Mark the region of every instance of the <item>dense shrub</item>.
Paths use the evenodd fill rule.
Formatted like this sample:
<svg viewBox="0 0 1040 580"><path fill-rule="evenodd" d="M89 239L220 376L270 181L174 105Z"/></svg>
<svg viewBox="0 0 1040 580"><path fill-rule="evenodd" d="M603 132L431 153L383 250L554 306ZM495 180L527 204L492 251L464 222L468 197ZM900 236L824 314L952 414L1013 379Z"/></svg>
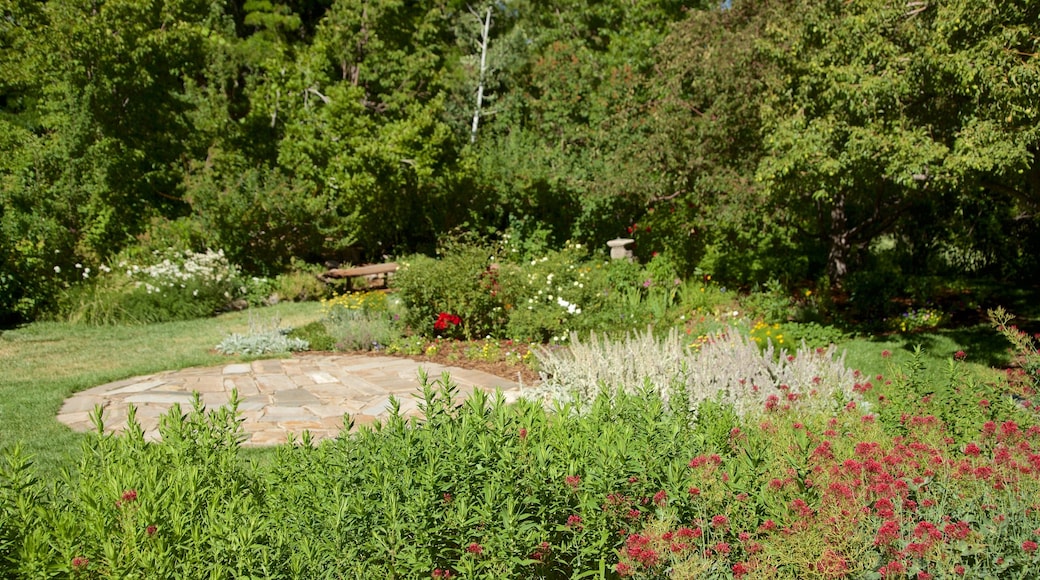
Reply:
<svg viewBox="0 0 1040 580"><path fill-rule="evenodd" d="M67 320L92 324L132 323L149 323L205 317L227 307L236 299L243 299L250 294L250 285L261 280L241 277L236 266L230 263L221 251L208 250L202 253L170 249L163 252L156 252L146 257L147 261L134 263L122 258L110 266L102 264L95 270L81 264L74 265L85 281L71 288L64 299Z"/></svg>
<svg viewBox="0 0 1040 580"><path fill-rule="evenodd" d="M417 255L400 260L401 268L392 279L392 288L397 292L406 308L405 322L416 332L428 336L439 334L436 324L442 313L459 317L458 332L462 337L473 338L500 334L506 322L506 315L503 300L499 294L498 273L492 266L495 262L493 249L484 246L458 246L446 252L438 259Z"/></svg>

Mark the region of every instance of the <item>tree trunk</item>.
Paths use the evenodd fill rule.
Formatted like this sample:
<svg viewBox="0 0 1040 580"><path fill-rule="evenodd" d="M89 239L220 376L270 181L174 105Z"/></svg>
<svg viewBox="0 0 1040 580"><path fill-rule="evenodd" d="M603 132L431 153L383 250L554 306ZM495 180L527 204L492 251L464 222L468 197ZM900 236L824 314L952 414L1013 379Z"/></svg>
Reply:
<svg viewBox="0 0 1040 580"><path fill-rule="evenodd" d="M834 202L831 212L829 239L830 245L828 257L827 269L832 288L840 288L848 271L848 261L851 248L848 237L849 233L845 208L845 195L840 193Z"/></svg>
<svg viewBox="0 0 1040 580"><path fill-rule="evenodd" d="M491 24L492 8L493 7L489 6L486 15L482 31L482 38L480 44L481 52L476 105L472 121L471 134L470 142L475 143L476 139L483 98L484 86L484 79L486 72L486 57L488 46L489 29Z"/></svg>

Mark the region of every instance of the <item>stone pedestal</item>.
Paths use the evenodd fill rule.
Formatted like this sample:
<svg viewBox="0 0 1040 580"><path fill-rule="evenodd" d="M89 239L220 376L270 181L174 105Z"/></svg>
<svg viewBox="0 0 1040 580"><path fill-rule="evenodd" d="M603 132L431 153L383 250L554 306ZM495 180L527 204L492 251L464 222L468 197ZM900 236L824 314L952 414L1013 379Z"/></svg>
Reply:
<svg viewBox="0 0 1040 580"><path fill-rule="evenodd" d="M627 249L626 246L634 242L634 239L624 238L616 238L616 239L608 241L607 244L610 248L610 255L611 259L627 259L631 260L633 257L632 251Z"/></svg>

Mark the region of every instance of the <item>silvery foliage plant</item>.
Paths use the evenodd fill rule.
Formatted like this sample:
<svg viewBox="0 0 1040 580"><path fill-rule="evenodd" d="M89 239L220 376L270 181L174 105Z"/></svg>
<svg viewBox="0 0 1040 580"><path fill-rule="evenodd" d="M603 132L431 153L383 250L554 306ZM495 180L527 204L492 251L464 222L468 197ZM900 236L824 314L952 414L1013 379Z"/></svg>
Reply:
<svg viewBox="0 0 1040 580"><path fill-rule="evenodd" d="M859 397L854 391L855 373L844 365L844 353L839 354L833 345L826 349L810 349L804 343L792 354L769 343L764 350L732 327L714 335L705 343L691 347L675 328L666 337L658 339L650 332L629 334L622 340L613 340L592 334L586 341L572 333L569 348L541 348L536 351L543 381L526 395L586 407L601 391L635 393L648 388L655 391L675 409L675 403L668 400L678 395L688 397L689 408L694 409L706 399L731 405L739 413L790 407L831 408Z"/></svg>

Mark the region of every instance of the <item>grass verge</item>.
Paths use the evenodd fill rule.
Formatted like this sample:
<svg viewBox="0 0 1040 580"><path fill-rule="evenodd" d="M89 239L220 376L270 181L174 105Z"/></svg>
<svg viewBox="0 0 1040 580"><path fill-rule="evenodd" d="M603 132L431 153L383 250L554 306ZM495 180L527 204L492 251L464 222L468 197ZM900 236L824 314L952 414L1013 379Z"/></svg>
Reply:
<svg viewBox="0 0 1040 580"><path fill-rule="evenodd" d="M213 318L139 326L89 326L55 322L35 323L4 332L0 337L0 450L17 445L30 454L44 472L54 468L70 453L78 452L81 435L73 432L55 419L64 399L74 393L97 385L138 375L194 366L214 365L247 358L224 356L213 351L213 347L230 332L247 332L251 321L267 323L276 318L285 326L301 325L320 317L320 304L312 303L286 303L258 310L227 313Z"/></svg>

